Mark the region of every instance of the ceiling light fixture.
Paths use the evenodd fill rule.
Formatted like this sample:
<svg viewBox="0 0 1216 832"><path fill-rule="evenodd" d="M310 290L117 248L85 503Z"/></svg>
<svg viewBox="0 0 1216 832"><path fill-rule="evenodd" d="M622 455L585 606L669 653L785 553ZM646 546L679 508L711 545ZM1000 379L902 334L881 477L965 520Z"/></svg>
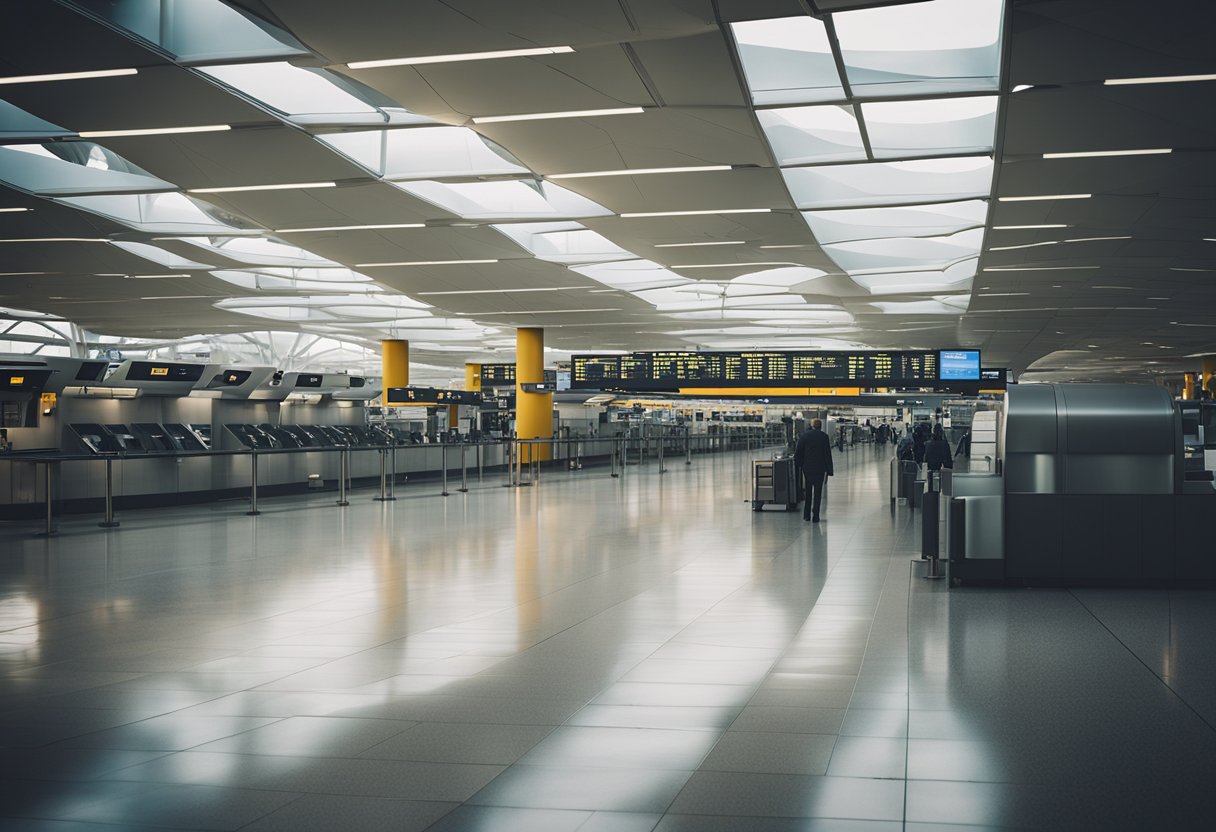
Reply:
<svg viewBox="0 0 1216 832"><path fill-rule="evenodd" d="M1043 159L1084 158L1105 157L1169 154L1173 152L1171 148L1157 148L1155 149L1142 149L1082 152L1053 152L1041 154Z"/></svg>
<svg viewBox="0 0 1216 832"><path fill-rule="evenodd" d="M804 248L809 246L809 244L786 244L782 245L762 245L758 248L765 249L783 249Z"/></svg>
<svg viewBox="0 0 1216 832"><path fill-rule="evenodd" d="M110 241L105 238L88 238L66 237L54 237L50 238L26 238L0 239L0 243L32 243L55 242L86 242L105 243Z"/></svg>
<svg viewBox="0 0 1216 832"><path fill-rule="evenodd" d="M1121 240L1134 239L1129 235L1125 236L1110 236L1104 237L1076 238L1066 239L1060 242L1067 243L1073 243L1093 241L1100 241Z"/></svg>
<svg viewBox="0 0 1216 832"><path fill-rule="evenodd" d="M1109 79L1103 81L1104 85L1126 85L1207 81L1216 80L1216 74L1202 74L1198 75L1164 76Z"/></svg>
<svg viewBox="0 0 1216 832"><path fill-rule="evenodd" d="M704 215L750 213L767 213L772 212L772 208L748 208L744 209L694 210L682 211L648 212L625 212L618 214L622 218L637 218Z"/></svg>
<svg viewBox="0 0 1216 832"><path fill-rule="evenodd" d="M676 248L689 247L712 246L735 245L741 245L746 244L746 241L711 241L707 242L700 242L665 244L655 244L655 248Z"/></svg>
<svg viewBox="0 0 1216 832"><path fill-rule="evenodd" d="M1101 267L1094 265L1087 265L1085 266L1061 266L1039 267L986 267L982 271L991 272L1022 271L1042 271L1065 270L1078 270L1097 269Z"/></svg>
<svg viewBox="0 0 1216 832"><path fill-rule="evenodd" d="M244 186L231 186L187 189L187 193L221 193L255 191L324 188L336 187L336 182L324 182L285 183L281 184Z"/></svg>
<svg viewBox="0 0 1216 832"><path fill-rule="evenodd" d="M356 264L355 268L395 267L402 266L424 266L457 265L488 264L498 263L499 259L470 259L466 260L424 261L406 261Z"/></svg>
<svg viewBox="0 0 1216 832"><path fill-rule="evenodd" d="M1054 195L1014 196L1002 197L998 197L998 201L1003 202L1034 201L1062 200L1075 199L1087 199L1092 197L1092 194L1058 194Z"/></svg>
<svg viewBox="0 0 1216 832"><path fill-rule="evenodd" d="M23 207L8 207L4 208L0 208L0 213L12 213L27 212L33 210L29 208Z"/></svg>
<svg viewBox="0 0 1216 832"><path fill-rule="evenodd" d="M1045 242L1040 242L1018 245L993 247L989 247L988 251L999 251L1023 249L1044 246L1058 245L1059 241L1043 241Z"/></svg>
<svg viewBox="0 0 1216 832"><path fill-rule="evenodd" d="M571 46L556 46L464 53L458 53L438 55L349 62L345 65L351 69L364 69L390 67L487 60L516 57L525 57L571 53L575 51Z"/></svg>
<svg viewBox="0 0 1216 832"><path fill-rule="evenodd" d="M780 261L770 261L766 262L724 263L696 264L672 265L667 268L674 269L715 268L747 268L759 266L797 266L802 264Z"/></svg>
<svg viewBox="0 0 1216 832"><path fill-rule="evenodd" d="M577 290L587 288L583 286L563 286L559 287L526 288L504 289L464 290L454 290L419 292L412 293L418 296L434 296L457 295L484 294L515 293L527 293Z"/></svg>
<svg viewBox="0 0 1216 832"><path fill-rule="evenodd" d="M556 180L601 177L683 173L728 171L732 169L732 165L709 165L703 166L615 170L558 174L545 175L545 179Z"/></svg>
<svg viewBox="0 0 1216 832"><path fill-rule="evenodd" d="M1067 228L1072 226L1064 224L1033 224L1031 225L1019 225L993 226L993 230L1029 230L1046 229Z"/></svg>
<svg viewBox="0 0 1216 832"><path fill-rule="evenodd" d="M496 116L480 116L471 118L473 123L478 124L557 119L608 116L630 114L639 114L645 112L643 107L631 107L568 111L533 113Z"/></svg>
<svg viewBox="0 0 1216 832"><path fill-rule="evenodd" d="M516 311L495 311L468 313L466 312L459 312L454 314L465 316L483 317L488 316L515 315L560 314L583 313L595 313L613 311L623 311L619 308L586 308L580 309L538 310Z"/></svg>
<svg viewBox="0 0 1216 832"><path fill-rule="evenodd" d="M83 131L78 132L79 137L88 139L136 136L142 136L230 131L231 125L223 124L184 127L135 129L121 130Z"/></svg>
<svg viewBox="0 0 1216 832"><path fill-rule="evenodd" d="M426 227L425 223L402 223L400 224L382 224L312 227L274 229L274 233L296 233L365 230L376 230L422 228Z"/></svg>
<svg viewBox="0 0 1216 832"><path fill-rule="evenodd" d="M134 75L139 71L133 68L119 69L45 74L21 76L0 77L0 85L87 79Z"/></svg>

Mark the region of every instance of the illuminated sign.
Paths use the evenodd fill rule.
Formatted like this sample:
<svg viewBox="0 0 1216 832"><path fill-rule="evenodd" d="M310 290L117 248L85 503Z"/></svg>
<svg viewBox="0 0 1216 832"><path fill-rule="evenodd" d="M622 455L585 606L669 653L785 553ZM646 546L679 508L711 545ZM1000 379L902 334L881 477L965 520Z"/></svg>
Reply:
<svg viewBox="0 0 1216 832"><path fill-rule="evenodd" d="M23 385L25 381L24 376L10 376L9 381L9 385Z"/></svg>
<svg viewBox="0 0 1216 832"><path fill-rule="evenodd" d="M481 392L460 390L447 390L425 387L407 387L405 388L389 388L385 395L385 403L390 405L405 404L432 405L480 405L484 402Z"/></svg>
<svg viewBox="0 0 1216 832"><path fill-rule="evenodd" d="M494 363L480 365L480 377L482 386L501 386L514 384L516 380L516 365L512 363Z"/></svg>
<svg viewBox="0 0 1216 832"><path fill-rule="evenodd" d="M973 350L945 350L940 352L939 378L943 381L980 381L980 352Z"/></svg>
<svg viewBox="0 0 1216 832"><path fill-rule="evenodd" d="M151 367L148 375L155 377L166 377L169 373L169 367Z"/></svg>

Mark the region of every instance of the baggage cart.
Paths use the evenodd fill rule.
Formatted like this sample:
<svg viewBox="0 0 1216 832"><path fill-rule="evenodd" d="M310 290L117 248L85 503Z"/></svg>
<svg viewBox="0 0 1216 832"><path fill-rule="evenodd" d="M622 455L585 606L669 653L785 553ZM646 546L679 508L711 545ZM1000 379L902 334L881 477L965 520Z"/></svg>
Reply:
<svg viewBox="0 0 1216 832"><path fill-rule="evenodd" d="M765 505L781 505L787 511L797 508L799 497L797 469L793 457L779 456L769 460L754 460L753 465L753 474L752 507L753 511L761 511Z"/></svg>

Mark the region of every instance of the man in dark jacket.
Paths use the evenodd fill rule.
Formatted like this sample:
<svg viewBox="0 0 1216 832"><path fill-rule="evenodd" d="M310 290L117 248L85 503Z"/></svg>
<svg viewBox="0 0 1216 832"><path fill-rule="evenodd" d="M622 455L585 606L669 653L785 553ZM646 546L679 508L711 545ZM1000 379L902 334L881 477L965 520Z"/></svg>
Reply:
<svg viewBox="0 0 1216 832"><path fill-rule="evenodd" d="M825 478L834 474L830 441L827 435L822 429L822 421L814 418L810 428L798 440L794 455L796 466L801 470L805 481L806 499L804 506L804 520L820 521L820 507Z"/></svg>
<svg viewBox="0 0 1216 832"><path fill-rule="evenodd" d="M949 443L945 438L943 429L940 424L933 426L932 437L925 445L924 458L928 471L939 471L944 467L953 469L953 460Z"/></svg>

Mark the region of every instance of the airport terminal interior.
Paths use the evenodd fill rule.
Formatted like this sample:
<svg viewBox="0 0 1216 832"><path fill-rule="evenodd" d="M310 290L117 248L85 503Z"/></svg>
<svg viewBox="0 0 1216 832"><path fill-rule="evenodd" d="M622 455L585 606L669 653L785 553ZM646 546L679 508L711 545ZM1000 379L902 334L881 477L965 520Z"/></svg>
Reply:
<svg viewBox="0 0 1216 832"><path fill-rule="evenodd" d="M977 832L981 830L1210 830L1216 809L1216 140L1214 10L1183 0L511 0L25 0L0 10L0 830L27 832L158 830L522 832Z"/></svg>

